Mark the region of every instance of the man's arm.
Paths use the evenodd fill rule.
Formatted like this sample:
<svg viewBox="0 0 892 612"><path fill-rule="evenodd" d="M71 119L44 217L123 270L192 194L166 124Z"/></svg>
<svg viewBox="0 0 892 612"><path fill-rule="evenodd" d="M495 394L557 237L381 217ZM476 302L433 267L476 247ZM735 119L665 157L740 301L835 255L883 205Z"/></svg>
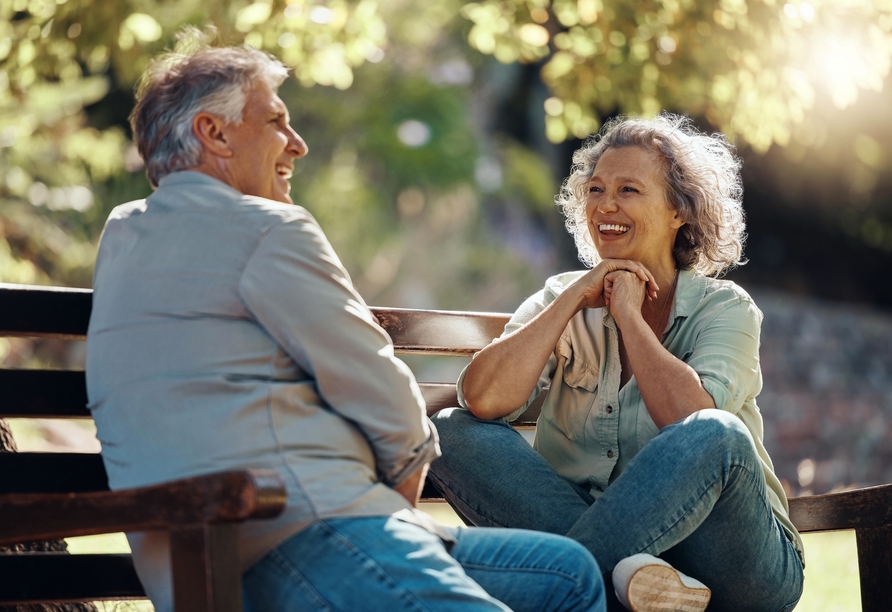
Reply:
<svg viewBox="0 0 892 612"><path fill-rule="evenodd" d="M435 430L425 414L425 404L411 370L394 355L392 343L354 288L346 272L318 225L306 211L296 208L293 217L275 226L261 240L242 274L239 293L247 307L265 329L292 357L298 366L314 378L319 394L337 414L361 430L375 452L378 474L384 483L395 488L406 486L409 498L414 485L405 481L419 477L423 467L440 454Z"/></svg>
<svg viewBox="0 0 892 612"><path fill-rule="evenodd" d="M394 487L395 490L406 499L413 507L417 507L422 492L423 486L429 466L429 464L424 464L421 468L406 478L401 484Z"/></svg>

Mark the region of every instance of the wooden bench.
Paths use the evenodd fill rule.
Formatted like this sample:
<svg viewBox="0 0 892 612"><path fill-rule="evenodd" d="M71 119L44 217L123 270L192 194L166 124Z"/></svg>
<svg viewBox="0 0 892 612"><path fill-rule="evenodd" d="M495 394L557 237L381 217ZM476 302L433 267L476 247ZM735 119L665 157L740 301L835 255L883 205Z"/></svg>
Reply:
<svg viewBox="0 0 892 612"><path fill-rule="evenodd" d="M177 611L241 609L233 529L239 520L276 515L284 505L284 491L275 474L252 471L219 474L134 491L108 492L105 472L98 454L81 453L20 453L0 453L0 544L129 530L170 529L176 543L173 556ZM854 529L856 534L863 611L889 611L892 600L892 484L869 488L790 500L792 520L801 532ZM0 554L0 605L40 602L144 598L128 555ZM399 354L469 357L500 334L508 316L500 314L373 308L383 328L390 334ZM90 290L0 284L0 335L84 339L91 307ZM83 371L0 369L0 418L88 418L85 380ZM429 414L456 404L454 383L421 382ZM539 408L535 405L514 425L534 427ZM423 496L430 499L439 496L427 487Z"/></svg>

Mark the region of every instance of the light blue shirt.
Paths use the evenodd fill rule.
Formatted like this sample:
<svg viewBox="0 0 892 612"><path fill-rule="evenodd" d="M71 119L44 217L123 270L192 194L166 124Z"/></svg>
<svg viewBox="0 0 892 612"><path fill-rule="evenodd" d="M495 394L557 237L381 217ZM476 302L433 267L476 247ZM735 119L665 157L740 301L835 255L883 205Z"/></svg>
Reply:
<svg viewBox="0 0 892 612"><path fill-rule="evenodd" d="M287 484L288 503L284 514L275 520L250 522L241 527L241 551L245 569L293 534L321 518L389 515L410 506L392 487L439 454L435 429L425 415L425 404L410 369L394 356L392 343L360 297L317 223L304 208L244 195L218 180L197 172L180 172L165 176L149 198L120 206L111 213L101 239L94 276L93 308L87 339L87 380L89 400L112 490L141 486L217 471L242 468L274 468ZM166 535L156 533L130 537L138 573L158 611L168 609L171 601Z"/></svg>
<svg viewBox="0 0 892 612"><path fill-rule="evenodd" d="M659 432L644 403L634 376L622 387L617 326L608 309L582 309L569 322L550 357L528 402L504 418L511 421L518 416L548 387L535 435L534 447L564 478L589 488L596 500L621 473L632 458ZM756 445L774 514L784 526L802 557L802 541L789 518L788 502L763 443L763 422L755 399L762 387L759 352L762 315L748 294L734 283L706 277L689 270L681 270L667 330L662 334L662 346L696 371L705 390L711 395L717 408L735 414L748 428ZM553 302L571 283L586 272L570 272L550 278L543 289L524 301L504 329L503 337L520 328ZM466 408L462 387L466 369L457 383L460 404Z"/></svg>

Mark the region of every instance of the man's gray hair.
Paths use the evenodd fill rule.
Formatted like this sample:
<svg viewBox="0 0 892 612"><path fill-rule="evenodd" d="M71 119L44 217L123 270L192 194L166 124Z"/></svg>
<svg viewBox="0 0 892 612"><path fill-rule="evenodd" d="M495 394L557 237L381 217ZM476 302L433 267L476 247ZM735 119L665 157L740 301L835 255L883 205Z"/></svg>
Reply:
<svg viewBox="0 0 892 612"><path fill-rule="evenodd" d="M699 132L687 117L663 113L652 119L633 117L619 117L605 124L598 134L590 138L573 156L573 166L555 201L562 211L568 232L574 236L580 260L588 266L595 266L600 260L591 237L586 214L589 181L600 158L607 149L633 146L654 152L662 161L667 201L685 223L679 230L672 252L679 267L692 269L706 275L719 274L741 263L745 227L742 205L741 163L732 146L722 134L707 135Z"/></svg>
<svg viewBox="0 0 892 612"><path fill-rule="evenodd" d="M200 160L202 145L192 131L193 118L200 112L207 112L233 123L241 123L248 90L258 80L266 82L275 92L288 75L288 69L274 57L248 46L210 47L206 36L193 28L187 28L180 36L176 51L166 53L152 60L138 86L135 106L129 118L138 150L146 165L148 178L153 187L167 174L196 166Z"/></svg>

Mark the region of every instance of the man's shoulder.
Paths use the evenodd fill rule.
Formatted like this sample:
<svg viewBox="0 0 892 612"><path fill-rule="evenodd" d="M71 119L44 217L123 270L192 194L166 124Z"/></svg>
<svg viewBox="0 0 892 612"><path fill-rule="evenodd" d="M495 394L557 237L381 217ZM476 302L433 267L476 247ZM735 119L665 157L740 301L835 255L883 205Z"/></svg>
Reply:
<svg viewBox="0 0 892 612"><path fill-rule="evenodd" d="M140 215L146 211L146 199L139 199L141 200L136 200L116 206L109 215L108 220L113 220L126 219L130 217Z"/></svg>

